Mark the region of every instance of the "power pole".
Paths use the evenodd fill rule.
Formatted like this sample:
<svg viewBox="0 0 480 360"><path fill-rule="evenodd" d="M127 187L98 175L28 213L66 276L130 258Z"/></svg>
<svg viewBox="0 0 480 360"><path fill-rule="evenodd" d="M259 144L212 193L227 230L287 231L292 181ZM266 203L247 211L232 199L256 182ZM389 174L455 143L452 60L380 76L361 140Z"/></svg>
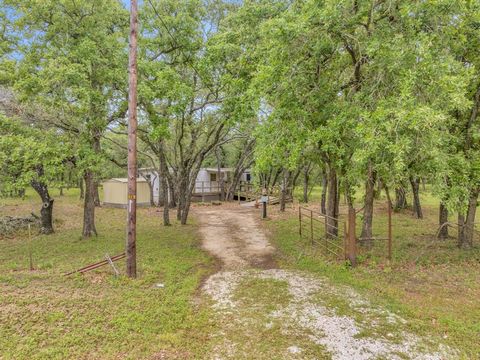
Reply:
<svg viewBox="0 0 480 360"><path fill-rule="evenodd" d="M127 217L126 261L126 272L128 277L136 278L136 207L137 203L136 199L137 187L136 179L137 179L137 88L137 44L138 22L138 7L137 0L131 0L130 19L129 52L129 87L128 110L129 123L128 124L128 194Z"/></svg>

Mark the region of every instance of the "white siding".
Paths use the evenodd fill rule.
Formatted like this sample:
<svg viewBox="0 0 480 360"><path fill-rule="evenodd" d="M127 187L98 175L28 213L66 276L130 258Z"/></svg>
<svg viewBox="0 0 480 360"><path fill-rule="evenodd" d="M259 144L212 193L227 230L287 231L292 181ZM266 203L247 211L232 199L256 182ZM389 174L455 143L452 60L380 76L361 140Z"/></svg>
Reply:
<svg viewBox="0 0 480 360"><path fill-rule="evenodd" d="M197 176L196 181L199 182L203 181L206 182L210 181L210 179L209 172L205 169L200 169Z"/></svg>
<svg viewBox="0 0 480 360"><path fill-rule="evenodd" d="M217 174L217 170L213 168L201 168L197 175L194 193L202 193L202 181L203 183L203 191L206 193L210 192L210 190L214 191L218 190L219 185L217 181L213 182L210 181L210 174L212 173ZM152 184L153 188L153 193L154 201L158 202L159 198L160 178L155 170L151 169L150 170L141 172L145 176L150 174L150 180ZM228 171L231 169L222 169L221 171L224 175L223 174L224 179L228 179L228 173L232 176L232 171ZM249 168L245 173L242 174L240 180L244 182L247 181L247 176L250 172ZM170 199L170 193L169 196Z"/></svg>

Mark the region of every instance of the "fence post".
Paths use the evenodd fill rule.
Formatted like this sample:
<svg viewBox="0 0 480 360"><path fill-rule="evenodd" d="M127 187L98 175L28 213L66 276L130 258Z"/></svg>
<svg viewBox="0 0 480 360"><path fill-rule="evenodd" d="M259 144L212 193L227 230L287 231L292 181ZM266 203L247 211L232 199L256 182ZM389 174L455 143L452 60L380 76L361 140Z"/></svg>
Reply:
<svg viewBox="0 0 480 360"><path fill-rule="evenodd" d="M345 220L344 225L344 259L347 260L348 258L348 239L347 222L349 220Z"/></svg>
<svg viewBox="0 0 480 360"><path fill-rule="evenodd" d="M202 203L205 202L204 193L204 181L202 181Z"/></svg>
<svg viewBox="0 0 480 360"><path fill-rule="evenodd" d="M356 267L356 218L355 209L351 206L349 206L348 213L348 224L349 222L348 231L348 259L350 260L352 267Z"/></svg>
<svg viewBox="0 0 480 360"><path fill-rule="evenodd" d="M388 260L392 261L392 208L390 202L387 202L388 210Z"/></svg>
<svg viewBox="0 0 480 360"><path fill-rule="evenodd" d="M299 234L301 238L302 235L302 220L301 211L301 207L299 207Z"/></svg>

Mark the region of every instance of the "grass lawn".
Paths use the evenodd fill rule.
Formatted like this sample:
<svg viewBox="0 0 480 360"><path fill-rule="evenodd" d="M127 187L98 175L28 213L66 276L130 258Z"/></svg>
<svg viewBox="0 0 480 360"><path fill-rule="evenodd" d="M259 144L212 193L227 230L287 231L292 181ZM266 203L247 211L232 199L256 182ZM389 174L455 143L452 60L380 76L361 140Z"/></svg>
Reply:
<svg viewBox="0 0 480 360"><path fill-rule="evenodd" d="M196 224L181 226L177 224L167 228L161 226L161 214L154 209L139 209L138 224L138 265L139 279L132 281L123 276L113 277L111 268L106 266L86 274L64 277L64 273L103 259L105 253L115 255L125 250L125 209L97 208L98 237L85 240L80 239L82 220L82 205L75 190L69 190L64 197L56 197L54 210L56 234L46 236L34 235L31 243L25 231L0 239L0 359L124 359L166 359L207 358L216 343L211 336L219 333L217 317L209 307L197 303L201 281L216 268L215 261L200 249ZM408 320L405 330L442 342L459 350L463 359L480 359L480 239L476 238L476 247L470 251L458 250L453 239L442 242L435 241L433 235L437 228L438 201L430 195L422 194L425 220L414 219L408 211L393 216L394 261L389 265L379 244L375 256L361 255L359 265L354 271L345 264L328 261L316 250L299 242L297 211L291 209L280 215L276 206L269 209L270 221L263 222L277 250L277 262L281 268L302 270L330 278L331 284L352 286L375 306L382 306ZM284 304L285 283L251 280L240 287L235 295L237 300L245 303L245 317L261 317ZM288 345L280 329L273 324L271 330L248 328L247 333L234 328L234 337L247 350L256 350L254 334L262 333L261 342L275 359L278 350ZM28 192L26 199L0 199L0 215L27 215L32 211L38 214L40 203L35 193ZM377 203L374 220L374 234L382 236L386 231L385 199ZM332 296L321 299L329 306L336 308L338 314L351 315L348 299ZM328 358L321 348L309 348L303 344L313 358ZM32 254L35 271L28 271L30 250ZM123 260L115 264L123 273L125 265ZM318 201L315 197L313 207L318 209ZM166 284L164 288L156 287L158 283ZM384 331L389 334L393 330L385 327ZM267 348L277 343L278 349ZM356 223L360 230L360 217Z"/></svg>
<svg viewBox="0 0 480 360"><path fill-rule="evenodd" d="M161 214L154 209L140 209L138 217L138 280L132 281L123 276L113 277L111 268L106 266L83 275L63 276L64 273L104 259L105 254L116 255L124 251L126 213L124 209L99 208L96 212L98 237L84 240L80 239L82 223L82 205L75 190L69 190L64 197L56 197L54 211L56 233L48 236L35 235L30 243L25 232L6 238L0 238L0 358L5 359L104 359L125 358L129 359L202 358L209 350L206 344L212 316L207 307L195 306L193 301L201 280L215 268L214 261L200 250L195 225L181 226L177 224L167 228L161 226ZM32 211L38 214L40 203L36 195L28 191L26 199L0 199L0 215L27 215ZM29 248L32 252L35 271L29 271ZM115 263L119 270L124 274L125 261L121 260ZM164 288L155 287L157 283L165 284Z"/></svg>
<svg viewBox="0 0 480 360"><path fill-rule="evenodd" d="M458 349L464 359L480 359L480 239L477 234L474 249L466 251L457 248L454 238L442 242L436 241L434 235L437 229L438 200L427 194L422 194L422 202L425 218L421 220L415 219L409 211L393 215L394 260L390 265L383 256L370 257L365 255L360 258L361 263L354 271L345 264L324 261L324 256L307 245L307 252L300 242L298 234L298 217L296 211L290 209L288 213L283 215L275 214L275 210L271 210L273 220L265 223L271 235L271 241L278 249L279 263L281 267L307 270L327 277L334 283L352 286L374 303L383 306L408 320L410 331L440 339L446 344ZM374 220L374 234L380 236L386 234L386 216L385 199L376 204ZM357 219L357 237L360 233L361 220L360 215ZM378 245L376 254L382 254L382 245ZM310 205L318 209L318 200L314 198L317 203ZM338 309L342 310L342 303L337 303ZM357 203L356 208L361 208L361 204ZM316 188L314 193L321 194ZM453 229L450 234L455 235Z"/></svg>

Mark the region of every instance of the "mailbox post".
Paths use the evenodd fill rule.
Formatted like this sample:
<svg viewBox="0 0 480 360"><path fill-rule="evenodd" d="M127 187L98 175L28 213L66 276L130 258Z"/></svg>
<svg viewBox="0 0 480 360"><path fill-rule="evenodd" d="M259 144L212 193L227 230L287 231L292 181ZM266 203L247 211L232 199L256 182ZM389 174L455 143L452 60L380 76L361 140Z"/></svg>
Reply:
<svg viewBox="0 0 480 360"><path fill-rule="evenodd" d="M268 197L266 189L264 188L262 191L262 195L261 199L262 205L262 219L268 218L267 217L267 207Z"/></svg>

